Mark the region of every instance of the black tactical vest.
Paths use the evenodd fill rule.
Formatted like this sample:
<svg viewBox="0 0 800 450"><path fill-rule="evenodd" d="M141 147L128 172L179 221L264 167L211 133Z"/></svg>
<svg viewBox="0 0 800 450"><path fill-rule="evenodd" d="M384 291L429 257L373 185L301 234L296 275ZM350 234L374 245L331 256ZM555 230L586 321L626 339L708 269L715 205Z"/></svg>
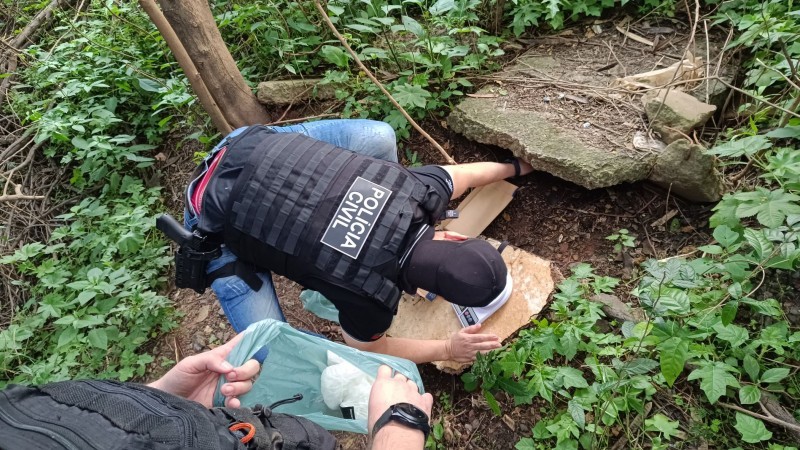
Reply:
<svg viewBox="0 0 800 450"><path fill-rule="evenodd" d="M446 207L448 202L400 165L360 155L302 135L290 133L274 133L265 127L252 127L230 142L217 170L225 169L235 160L247 159L225 202L223 241L240 260L287 277L301 284L307 279L313 278L375 300L394 312L401 294L396 282L399 270L399 261L416 226L423 222L432 224ZM226 195L215 190L210 197L219 198ZM214 173L206 193L214 189Z"/></svg>
<svg viewBox="0 0 800 450"><path fill-rule="evenodd" d="M257 412L244 408L215 408L210 410L195 402L141 385L111 381L67 381L36 387L12 386L0 392L0 448L6 449L131 450L205 449L210 450L335 450L338 446L333 436L317 425L305 419L283 414L274 414L267 408L259 408ZM248 441L245 431L230 431L233 424L246 424L243 428L256 431Z"/></svg>

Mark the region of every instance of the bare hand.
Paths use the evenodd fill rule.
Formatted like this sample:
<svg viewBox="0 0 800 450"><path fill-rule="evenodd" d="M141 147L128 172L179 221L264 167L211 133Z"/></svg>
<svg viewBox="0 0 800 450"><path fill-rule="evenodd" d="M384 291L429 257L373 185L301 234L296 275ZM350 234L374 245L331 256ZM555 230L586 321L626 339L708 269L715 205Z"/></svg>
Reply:
<svg viewBox="0 0 800 450"><path fill-rule="evenodd" d="M225 344L209 351L184 358L162 377L148 386L198 402L209 408L213 406L213 397L220 377L224 376L228 382L221 386L221 394L225 396L225 406L237 408L241 405L237 397L250 391L253 385L252 378L258 375L260 368L259 362L253 359L247 361L241 366L235 368L225 360L232 349L243 335L239 334Z"/></svg>
<svg viewBox="0 0 800 450"><path fill-rule="evenodd" d="M377 376L370 393L368 415L368 428L371 434L374 424L381 415L392 405L403 402L412 404L426 413L430 419L433 400L432 396L428 393L420 395L416 384L399 373L392 376L392 369L384 365L379 367Z"/></svg>
<svg viewBox="0 0 800 450"><path fill-rule="evenodd" d="M478 352L484 353L501 347L500 339L496 335L490 334L478 334L482 324L477 324L462 329L452 335L448 342L449 346L448 351L451 360L459 362L469 362L474 361Z"/></svg>

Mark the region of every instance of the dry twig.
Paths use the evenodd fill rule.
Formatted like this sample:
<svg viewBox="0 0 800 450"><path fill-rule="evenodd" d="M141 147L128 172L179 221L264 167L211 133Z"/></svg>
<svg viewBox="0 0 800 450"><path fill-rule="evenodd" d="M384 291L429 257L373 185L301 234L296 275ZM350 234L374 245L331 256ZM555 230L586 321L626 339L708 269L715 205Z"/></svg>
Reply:
<svg viewBox="0 0 800 450"><path fill-rule="evenodd" d="M318 11L327 25L343 46L354 59L359 68L364 71L371 80L400 112L412 126L436 148L447 162L449 164L456 164L455 160L449 155L441 145L437 142L424 130L410 116L385 88L382 84L362 62L350 46L331 21L320 1L321 0L313 0Z"/></svg>

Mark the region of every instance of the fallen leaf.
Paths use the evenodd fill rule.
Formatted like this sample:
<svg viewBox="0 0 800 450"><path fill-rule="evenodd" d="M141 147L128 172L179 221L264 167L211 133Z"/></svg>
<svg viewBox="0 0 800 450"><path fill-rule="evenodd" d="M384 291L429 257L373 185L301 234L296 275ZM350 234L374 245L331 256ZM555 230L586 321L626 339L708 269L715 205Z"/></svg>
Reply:
<svg viewBox="0 0 800 450"><path fill-rule="evenodd" d="M209 313L209 305L205 305L200 308L197 316L193 321L194 325L202 322L208 317Z"/></svg>
<svg viewBox="0 0 800 450"><path fill-rule="evenodd" d="M502 420L507 427L512 431L515 431L516 426L514 420L506 414L507 415L503 415Z"/></svg>

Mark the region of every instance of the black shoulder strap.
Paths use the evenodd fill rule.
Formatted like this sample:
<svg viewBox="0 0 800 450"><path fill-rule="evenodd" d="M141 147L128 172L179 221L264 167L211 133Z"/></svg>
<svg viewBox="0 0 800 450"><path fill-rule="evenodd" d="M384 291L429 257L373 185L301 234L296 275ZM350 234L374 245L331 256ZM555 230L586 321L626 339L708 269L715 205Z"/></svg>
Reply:
<svg viewBox="0 0 800 450"><path fill-rule="evenodd" d="M263 284L262 280L257 276L257 270L253 265L245 263L237 259L237 260L226 264L219 268L207 274L206 278L209 286L217 279L235 275L242 279L253 291L259 291Z"/></svg>

